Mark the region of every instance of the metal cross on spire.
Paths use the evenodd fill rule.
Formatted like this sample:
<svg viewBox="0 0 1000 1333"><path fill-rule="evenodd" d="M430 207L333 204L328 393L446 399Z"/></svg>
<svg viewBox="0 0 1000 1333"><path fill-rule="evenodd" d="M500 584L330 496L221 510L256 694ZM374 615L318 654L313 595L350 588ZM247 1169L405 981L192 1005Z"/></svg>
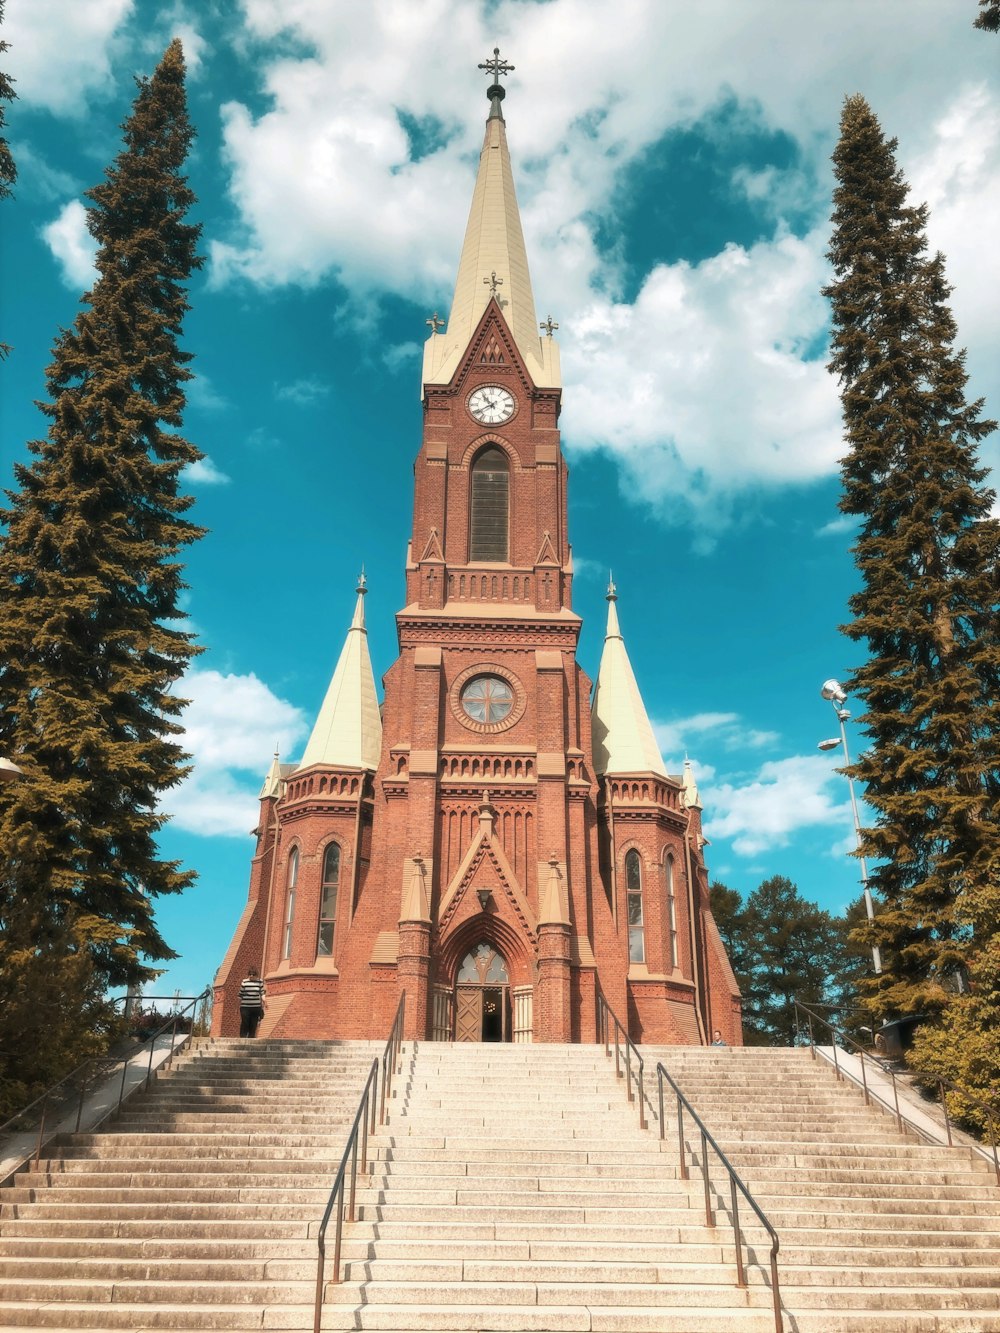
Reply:
<svg viewBox="0 0 1000 1333"><path fill-rule="evenodd" d="M505 76L514 70L514 66L500 57L499 47L494 47L493 58L479 64L478 68L488 73L492 76L494 84L498 84L501 76Z"/></svg>
<svg viewBox="0 0 1000 1333"><path fill-rule="evenodd" d="M489 285L491 296L498 297L498 288L503 285L503 279L497 277L495 269L489 277L483 277L483 283Z"/></svg>

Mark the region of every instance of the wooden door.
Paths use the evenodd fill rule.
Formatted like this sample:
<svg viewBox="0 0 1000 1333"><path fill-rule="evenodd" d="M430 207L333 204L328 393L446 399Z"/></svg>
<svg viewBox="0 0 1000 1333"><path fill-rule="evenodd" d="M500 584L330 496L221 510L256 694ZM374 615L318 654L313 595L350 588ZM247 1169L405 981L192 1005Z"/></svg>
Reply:
<svg viewBox="0 0 1000 1333"><path fill-rule="evenodd" d="M456 1042L480 1042L482 1035L482 989L474 986L459 986L456 995Z"/></svg>

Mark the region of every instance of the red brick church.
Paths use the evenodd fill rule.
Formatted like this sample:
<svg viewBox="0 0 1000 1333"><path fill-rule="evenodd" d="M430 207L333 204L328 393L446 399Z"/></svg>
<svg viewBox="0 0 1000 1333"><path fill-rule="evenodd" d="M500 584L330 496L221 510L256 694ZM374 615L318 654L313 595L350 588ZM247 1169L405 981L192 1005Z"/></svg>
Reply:
<svg viewBox="0 0 1000 1333"><path fill-rule="evenodd" d="M699 796L688 763L679 777L665 768L625 649L611 586L606 637L594 691L575 654L582 621L572 610L573 563L567 527L567 467L560 445L561 375L553 323L537 321L508 150L499 76L509 69L497 54L484 66L493 77L485 138L449 321L433 320L422 363L423 436L416 462L413 526L405 570L406 603L396 616L400 656L386 674L380 710L367 644L363 587L331 683L300 763L274 763L264 781L247 904L215 981L214 1032L233 1036L239 1031L238 988L249 967L258 966L267 983L268 1009L261 1036L376 1039L386 1033L405 988L407 1036L447 1041L594 1042L599 991L638 1041L706 1044L717 1027L730 1044L741 1043L740 996L710 909Z"/></svg>

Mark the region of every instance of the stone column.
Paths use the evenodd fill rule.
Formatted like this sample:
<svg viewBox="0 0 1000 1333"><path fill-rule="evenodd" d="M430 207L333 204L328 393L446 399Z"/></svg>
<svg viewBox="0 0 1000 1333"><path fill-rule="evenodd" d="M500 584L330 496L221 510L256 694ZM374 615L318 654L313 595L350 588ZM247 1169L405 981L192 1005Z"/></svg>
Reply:
<svg viewBox="0 0 1000 1333"><path fill-rule="evenodd" d="M554 854L549 860L550 871L541 897L538 924L538 969L537 1004L535 1028L538 1040L545 1042L570 1042L572 1034L570 975L571 957L570 925L561 886L558 859Z"/></svg>
<svg viewBox="0 0 1000 1333"><path fill-rule="evenodd" d="M406 990L406 1007L403 1037L408 1040L421 1040L427 1037L428 1025L431 921L423 858L418 854L411 858L409 875L402 894L397 965L397 973L400 991Z"/></svg>

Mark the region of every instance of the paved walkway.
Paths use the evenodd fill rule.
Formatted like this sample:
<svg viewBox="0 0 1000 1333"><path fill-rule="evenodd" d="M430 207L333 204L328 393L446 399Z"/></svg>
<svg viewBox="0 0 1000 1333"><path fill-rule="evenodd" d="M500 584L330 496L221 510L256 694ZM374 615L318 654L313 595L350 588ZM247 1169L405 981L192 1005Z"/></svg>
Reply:
<svg viewBox="0 0 1000 1333"><path fill-rule="evenodd" d="M79 1125L80 1132L89 1131L106 1117L117 1105L122 1092L122 1068L120 1064L113 1073L100 1083L85 1099ZM4 1136L0 1143L0 1181L4 1180L35 1154L38 1133L37 1128ZM131 1093L146 1079L150 1064L150 1046L143 1046L128 1059L124 1085L125 1095ZM173 1044L179 1048L189 1039L187 1034L178 1033L174 1039L169 1032L153 1041L152 1068L157 1069L168 1059ZM70 1109L66 1110L46 1126L46 1139L60 1132L74 1132L77 1128L77 1103L74 1099Z"/></svg>
<svg viewBox="0 0 1000 1333"><path fill-rule="evenodd" d="M896 1075L896 1087L898 1091L900 1112L904 1118L931 1141L943 1145L947 1145L948 1139L943 1111L938 1103L925 1101L905 1076ZM892 1077L879 1067L874 1060L865 1060L865 1076L869 1090L895 1115L895 1100ZM837 1047L837 1063L841 1071L860 1086L862 1081L860 1056ZM952 1142L971 1148L993 1165L993 1149L952 1124ZM834 1062L833 1047L816 1045L815 1049L818 1055L830 1063Z"/></svg>

